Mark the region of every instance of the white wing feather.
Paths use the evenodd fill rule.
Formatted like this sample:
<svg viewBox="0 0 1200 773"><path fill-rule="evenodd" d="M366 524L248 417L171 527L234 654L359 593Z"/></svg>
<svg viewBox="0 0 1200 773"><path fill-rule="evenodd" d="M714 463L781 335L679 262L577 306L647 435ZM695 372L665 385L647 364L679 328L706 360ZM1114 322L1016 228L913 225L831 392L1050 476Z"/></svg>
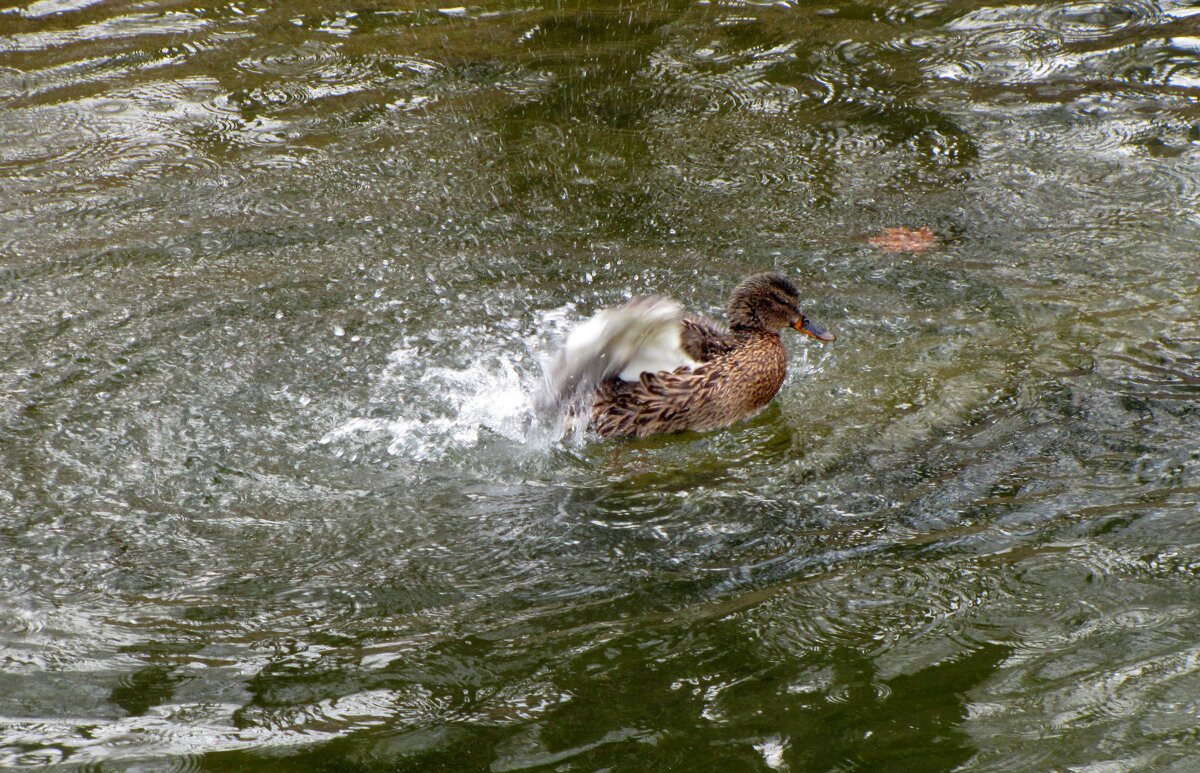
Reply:
<svg viewBox="0 0 1200 773"><path fill-rule="evenodd" d="M568 373L590 374L597 378L605 378L615 373L624 381L637 381L642 372L671 371L684 366L695 367L698 363L687 355L682 346L682 307L675 301L660 297L639 298L621 307L601 311L572 331L564 347L564 365Z"/></svg>
<svg viewBox="0 0 1200 773"><path fill-rule="evenodd" d="M618 308L601 311L575 328L547 370L547 380L538 400L539 411L554 413L578 400L588 400L597 385L614 374L625 381L637 381L642 372L672 371L682 366L694 367L698 364L684 352L682 345L682 308L677 302L661 297L639 298Z"/></svg>

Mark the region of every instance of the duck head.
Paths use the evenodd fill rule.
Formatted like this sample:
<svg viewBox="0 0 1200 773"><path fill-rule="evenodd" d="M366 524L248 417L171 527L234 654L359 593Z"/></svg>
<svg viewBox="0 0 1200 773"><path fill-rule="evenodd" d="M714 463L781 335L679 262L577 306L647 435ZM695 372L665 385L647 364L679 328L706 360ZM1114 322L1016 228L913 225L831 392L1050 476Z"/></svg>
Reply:
<svg viewBox="0 0 1200 773"><path fill-rule="evenodd" d="M799 308L799 292L789 280L773 272L763 272L751 276L744 280L735 288L728 305L728 317L731 330L763 330L776 332L787 325L815 339L823 341L833 341L836 337L821 326L807 319Z"/></svg>

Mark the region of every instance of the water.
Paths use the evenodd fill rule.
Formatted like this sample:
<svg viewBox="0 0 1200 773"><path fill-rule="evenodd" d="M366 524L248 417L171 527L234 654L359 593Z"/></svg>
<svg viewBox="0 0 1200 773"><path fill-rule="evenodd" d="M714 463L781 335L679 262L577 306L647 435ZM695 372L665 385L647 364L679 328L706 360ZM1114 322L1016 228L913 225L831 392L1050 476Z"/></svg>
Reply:
<svg viewBox="0 0 1200 773"><path fill-rule="evenodd" d="M1195 770L1200 736L1200 385L1200 6L1183 3L745 3L380 5L39 1L0 10L0 766L210 770ZM724 431L620 442L557 437L527 420L544 359L574 321L640 293L665 293L716 316L738 278L770 267L798 281L807 313L839 336L825 347L790 336L790 380L764 414ZM886 253L868 239L901 225L938 234L929 252Z"/></svg>

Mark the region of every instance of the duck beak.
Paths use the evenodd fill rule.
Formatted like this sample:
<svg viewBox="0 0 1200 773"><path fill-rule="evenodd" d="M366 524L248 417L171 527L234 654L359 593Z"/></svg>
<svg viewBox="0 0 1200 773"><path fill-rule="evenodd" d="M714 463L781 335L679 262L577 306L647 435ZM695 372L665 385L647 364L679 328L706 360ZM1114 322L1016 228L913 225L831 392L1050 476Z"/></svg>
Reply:
<svg viewBox="0 0 1200 773"><path fill-rule="evenodd" d="M800 317L792 323L792 327L796 330L803 333L816 340L828 342L835 340L835 336L827 331L825 328L803 317Z"/></svg>

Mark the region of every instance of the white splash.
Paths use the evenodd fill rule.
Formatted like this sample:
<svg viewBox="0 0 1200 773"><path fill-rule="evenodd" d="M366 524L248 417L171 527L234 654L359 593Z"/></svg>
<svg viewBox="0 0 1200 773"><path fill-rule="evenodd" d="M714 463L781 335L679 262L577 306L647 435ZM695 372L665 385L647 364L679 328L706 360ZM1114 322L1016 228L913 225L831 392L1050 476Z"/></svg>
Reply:
<svg viewBox="0 0 1200 773"><path fill-rule="evenodd" d="M477 331L445 331L441 334L405 337L389 355L386 367L372 379L371 395L358 416L346 419L325 434L319 443L333 446L335 455L355 457L385 441L388 454L416 461L436 460L476 447L490 439L498 439L537 454L562 441L578 445L583 442L583 428L570 426L564 420L565 411L540 412L538 403L547 393L546 373L551 352L557 350L578 318L572 304L541 313L532 335L522 335L510 326L508 335L479 336ZM459 352L455 368L444 364L452 355L429 353L449 342L487 342L476 351Z"/></svg>
<svg viewBox="0 0 1200 773"><path fill-rule="evenodd" d="M788 744L788 740L777 735L769 737L754 745L754 747L762 756L766 765L773 770L784 771L788 769L784 756Z"/></svg>
<svg viewBox="0 0 1200 773"><path fill-rule="evenodd" d="M421 353L418 347L406 346L392 352L372 403L395 405L396 416L384 418L351 418L325 435L319 442L329 444L379 434L388 439L387 452L418 461L442 458L449 452L476 447L489 434L520 443L525 443L531 421L533 385L534 376L522 377L511 357L501 354L483 355L463 368L423 366Z"/></svg>

